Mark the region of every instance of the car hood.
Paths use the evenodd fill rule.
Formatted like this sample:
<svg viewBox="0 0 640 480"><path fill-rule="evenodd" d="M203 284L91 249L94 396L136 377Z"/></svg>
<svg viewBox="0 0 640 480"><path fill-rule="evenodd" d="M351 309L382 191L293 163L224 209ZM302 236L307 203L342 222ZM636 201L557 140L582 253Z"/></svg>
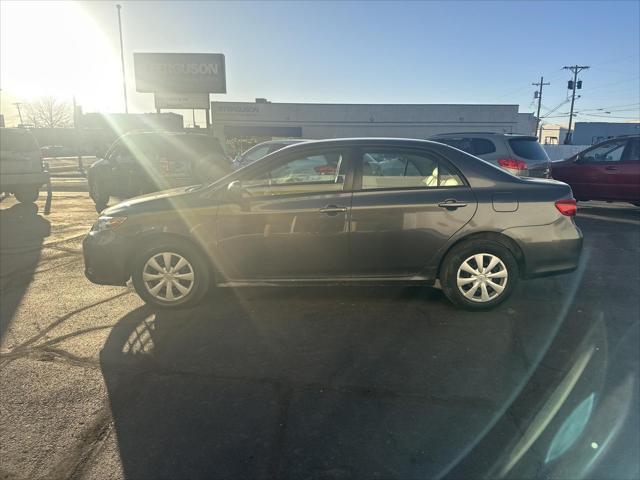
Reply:
<svg viewBox="0 0 640 480"><path fill-rule="evenodd" d="M194 186L182 187L157 192L128 199L104 210L101 215L116 216L122 216L137 213L147 213L165 210L173 210L178 206L182 207L190 204L192 199L202 190L201 186L195 185Z"/></svg>

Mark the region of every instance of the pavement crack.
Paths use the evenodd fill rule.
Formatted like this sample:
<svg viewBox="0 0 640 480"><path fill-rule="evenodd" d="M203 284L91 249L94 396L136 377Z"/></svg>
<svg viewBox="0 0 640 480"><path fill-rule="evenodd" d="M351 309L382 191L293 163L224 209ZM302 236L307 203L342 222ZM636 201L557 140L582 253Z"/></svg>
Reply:
<svg viewBox="0 0 640 480"><path fill-rule="evenodd" d="M131 289L127 287L127 290L107 298L82 307L72 311L60 317L37 334L20 344L14 347L10 352L18 351L33 344L47 335L47 334L70 318L80 313L102 304L107 303L118 298L122 297L131 293Z"/></svg>
<svg viewBox="0 0 640 480"><path fill-rule="evenodd" d="M41 477L46 478L77 478L78 473L88 461L92 458L93 454L107 437L113 425L110 410L107 404L105 403L92 422L80 433L76 442L64 457L46 473Z"/></svg>

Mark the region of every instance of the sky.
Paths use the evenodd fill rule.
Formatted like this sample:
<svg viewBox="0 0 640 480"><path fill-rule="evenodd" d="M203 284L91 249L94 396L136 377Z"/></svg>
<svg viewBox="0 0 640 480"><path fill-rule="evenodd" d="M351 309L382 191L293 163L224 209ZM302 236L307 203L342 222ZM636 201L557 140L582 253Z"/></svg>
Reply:
<svg viewBox="0 0 640 480"><path fill-rule="evenodd" d="M226 54L227 94L211 95L213 101L252 101L258 96L276 102L353 103L469 103L520 104L520 112L535 112L532 84L542 77L552 84L544 87L542 109L548 123L568 123L567 81L571 74L561 67L575 64L591 66L580 75L584 85L576 102L577 121L640 121L640 1L620 1L374 2L235 2L121 1L125 64L130 112L153 111L153 94L135 92L133 73L133 52L205 52ZM0 67L1 109L9 125L17 116L13 102L49 95L70 100L74 95L85 111L124 112L116 3L109 1L69 2L14 2L3 0L0 4ZM182 110L187 124L192 117Z"/></svg>

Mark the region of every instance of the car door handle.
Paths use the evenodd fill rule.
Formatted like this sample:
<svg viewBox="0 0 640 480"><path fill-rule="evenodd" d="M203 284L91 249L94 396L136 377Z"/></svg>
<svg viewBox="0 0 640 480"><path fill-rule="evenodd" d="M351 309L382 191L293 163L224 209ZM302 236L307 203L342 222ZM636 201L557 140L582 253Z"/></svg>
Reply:
<svg viewBox="0 0 640 480"><path fill-rule="evenodd" d="M463 202L460 202L454 199L448 199L438 204L439 207L443 208L452 209L456 209L458 208L467 206L467 203Z"/></svg>
<svg viewBox="0 0 640 480"><path fill-rule="evenodd" d="M617 171L618 169L618 167L614 166L605 166L605 170L610 171Z"/></svg>
<svg viewBox="0 0 640 480"><path fill-rule="evenodd" d="M342 207L334 205L329 205L327 206L319 209L319 212L322 213L332 216L339 214L337 213L342 213L347 211L347 207Z"/></svg>

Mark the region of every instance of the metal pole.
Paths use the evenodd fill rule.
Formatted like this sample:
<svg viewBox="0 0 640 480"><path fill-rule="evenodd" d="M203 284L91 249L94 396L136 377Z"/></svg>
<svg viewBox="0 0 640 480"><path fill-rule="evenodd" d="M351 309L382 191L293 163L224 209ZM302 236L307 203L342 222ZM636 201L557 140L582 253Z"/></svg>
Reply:
<svg viewBox="0 0 640 480"><path fill-rule="evenodd" d="M17 102L13 104L15 105L17 109L19 114L20 122L21 125L24 124L23 117L22 118L21 108L20 108L22 104L21 102Z"/></svg>
<svg viewBox="0 0 640 480"><path fill-rule="evenodd" d="M196 126L195 113L195 109L192 109L192 114L193 128L197 127Z"/></svg>
<svg viewBox="0 0 640 480"><path fill-rule="evenodd" d="M572 144L572 130L571 132L572 127L573 115L575 99L576 86L577 80L577 76L578 70L573 68L574 77L573 81L572 96L570 111L570 115L567 135L565 139L565 144Z"/></svg>
<svg viewBox="0 0 640 480"><path fill-rule="evenodd" d="M123 45L122 27L121 20L121 4L116 5L118 17L119 33L120 42L122 75L125 111L128 115L128 109L127 92L125 70L124 52Z"/></svg>
<svg viewBox="0 0 640 480"><path fill-rule="evenodd" d="M562 68L570 70L574 73L573 79L572 98L571 102L569 123L567 135L565 138L564 144L572 144L572 131L571 131L573 120L573 115L575 99L575 95L577 84L577 77L579 72L590 67L586 66L575 65L573 66L566 66Z"/></svg>
<svg viewBox="0 0 640 480"><path fill-rule="evenodd" d="M542 75L539 83L532 83L532 85L539 86L538 98L537 117L537 123L536 132L538 129L540 126L539 141L542 142L542 123L540 117L541 104L543 88L544 85L550 85L550 83L544 83L543 80Z"/></svg>

